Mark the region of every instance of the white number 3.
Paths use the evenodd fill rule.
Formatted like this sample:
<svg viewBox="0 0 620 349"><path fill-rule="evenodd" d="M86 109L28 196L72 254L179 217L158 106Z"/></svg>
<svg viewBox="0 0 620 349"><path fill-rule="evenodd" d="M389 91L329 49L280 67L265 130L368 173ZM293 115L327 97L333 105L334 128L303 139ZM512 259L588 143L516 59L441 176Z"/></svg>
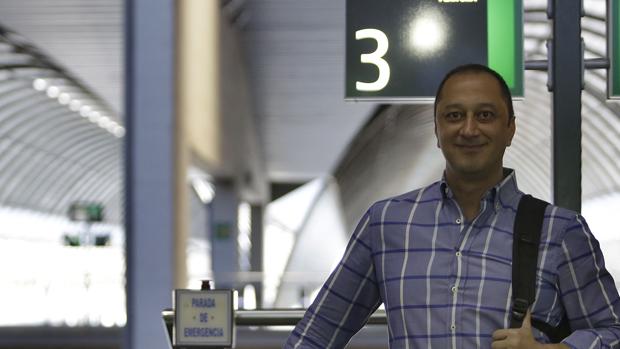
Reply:
<svg viewBox="0 0 620 349"><path fill-rule="evenodd" d="M371 83L356 81L356 89L360 91L378 91L384 88L388 84L390 77L390 68L388 63L382 57L387 53L389 45L387 36L382 31L375 29L364 29L356 31L356 40L367 39L367 38L374 39L377 43L377 48L373 53L365 54L361 54L360 61L364 63L374 64L379 70L379 75L377 80Z"/></svg>

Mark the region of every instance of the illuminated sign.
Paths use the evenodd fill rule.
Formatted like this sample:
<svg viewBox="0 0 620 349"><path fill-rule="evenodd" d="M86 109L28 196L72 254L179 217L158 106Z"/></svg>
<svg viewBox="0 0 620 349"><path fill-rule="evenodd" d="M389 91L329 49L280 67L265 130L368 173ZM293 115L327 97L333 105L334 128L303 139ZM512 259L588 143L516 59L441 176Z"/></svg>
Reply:
<svg viewBox="0 0 620 349"><path fill-rule="evenodd" d="M178 347L189 348L193 347L200 348L234 347L233 306L233 299L234 295L232 290L174 290L173 296L175 315L173 331L173 346Z"/></svg>
<svg viewBox="0 0 620 349"><path fill-rule="evenodd" d="M346 89L345 98L349 100L402 101L433 101L438 83L446 73L456 66L467 63L477 63L486 65L499 72L505 79L515 97L523 97L523 11L522 0L346 0Z"/></svg>
<svg viewBox="0 0 620 349"><path fill-rule="evenodd" d="M68 214L70 219L73 221L96 222L101 222L104 218L104 208L103 204L99 203L93 203L75 202L70 205Z"/></svg>

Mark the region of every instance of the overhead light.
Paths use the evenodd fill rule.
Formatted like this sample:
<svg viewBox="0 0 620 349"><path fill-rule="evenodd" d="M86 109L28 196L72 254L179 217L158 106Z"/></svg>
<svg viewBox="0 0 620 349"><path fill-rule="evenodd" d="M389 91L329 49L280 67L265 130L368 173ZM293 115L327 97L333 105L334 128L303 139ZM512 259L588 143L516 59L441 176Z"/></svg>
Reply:
<svg viewBox="0 0 620 349"><path fill-rule="evenodd" d="M107 128L111 121L110 121L109 117L105 116L102 116L97 122L100 127L106 129L108 129Z"/></svg>
<svg viewBox="0 0 620 349"><path fill-rule="evenodd" d="M207 203L211 202L211 201L214 196L214 191L212 187L206 183L201 181L195 181L192 183L198 195L203 203Z"/></svg>
<svg viewBox="0 0 620 349"><path fill-rule="evenodd" d="M121 126L117 127L113 132L115 136L119 138L123 137L125 134L125 129Z"/></svg>
<svg viewBox="0 0 620 349"><path fill-rule="evenodd" d="M207 176L192 168L188 172L188 176L192 187L200 200L203 204L207 204L211 202L215 195L215 189L213 185L209 180Z"/></svg>
<svg viewBox="0 0 620 349"><path fill-rule="evenodd" d="M32 82L32 87L38 91L45 92L48 97L53 99L57 99L58 103L62 105L66 105L71 111L78 113L83 117L96 124L100 127L106 130L118 138L123 138L126 132L125 128L116 123L108 116L102 115L102 112L96 110L92 107L81 100L73 98L69 92L63 92L61 87L53 85L51 85L49 81L43 78L35 78ZM99 104L95 102L94 106L98 109Z"/></svg>
<svg viewBox="0 0 620 349"><path fill-rule="evenodd" d="M87 105L84 105L80 107L80 115L83 117L88 117L91 111L91 107Z"/></svg>
<svg viewBox="0 0 620 349"><path fill-rule="evenodd" d="M91 122L96 123L100 119L101 115L98 111L91 111L91 112L88 117Z"/></svg>
<svg viewBox="0 0 620 349"><path fill-rule="evenodd" d="M119 127L117 123L111 120L110 120L105 127L110 133L114 133L114 130L118 127Z"/></svg>
<svg viewBox="0 0 620 349"><path fill-rule="evenodd" d="M52 98L56 98L58 97L60 93L60 89L58 87L54 86L49 86L47 89L47 93L48 97Z"/></svg>
<svg viewBox="0 0 620 349"><path fill-rule="evenodd" d="M33 88L38 91L43 91L47 88L47 84L46 80L39 78L38 78L33 81Z"/></svg>
<svg viewBox="0 0 620 349"><path fill-rule="evenodd" d="M58 100L61 105L66 105L70 103L71 101L71 97L68 93L64 92L58 96Z"/></svg>
<svg viewBox="0 0 620 349"><path fill-rule="evenodd" d="M126 132L125 128L119 125L108 116L102 115L102 113L78 99L73 98L70 93L62 91L60 87L54 85L50 85L48 81L42 78L35 78L32 83L33 88L38 91L45 91L48 97L56 99L62 105L66 105L72 111L78 113L83 117L96 124L110 133L119 138L123 138ZM95 107L97 107L98 103L95 103Z"/></svg>
<svg viewBox="0 0 620 349"><path fill-rule="evenodd" d="M80 111L80 109L82 105L81 101L76 99L72 99L69 104L69 108L73 111L76 112Z"/></svg>

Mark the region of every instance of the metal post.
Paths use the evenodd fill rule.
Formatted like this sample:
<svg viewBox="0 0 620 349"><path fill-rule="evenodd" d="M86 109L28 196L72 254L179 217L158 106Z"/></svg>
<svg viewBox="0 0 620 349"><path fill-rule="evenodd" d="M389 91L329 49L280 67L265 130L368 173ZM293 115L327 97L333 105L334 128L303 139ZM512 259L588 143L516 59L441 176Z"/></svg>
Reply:
<svg viewBox="0 0 620 349"><path fill-rule="evenodd" d="M159 349L168 348L165 332L162 328L159 311L171 305L171 291L174 287L173 210L174 161L173 156L174 128L174 0L128 0L126 4L126 43L125 47L126 91L126 104L125 115L127 127L126 140L126 226L127 325L125 331L124 349L140 348Z"/></svg>
<svg viewBox="0 0 620 349"><path fill-rule="evenodd" d="M552 69L553 103L552 135L553 143L552 163L553 183L552 191L554 204L580 212L581 208L581 97L583 64L581 35L581 26L582 6L581 1L549 0L552 7L549 12L553 23L553 37L551 69Z"/></svg>
<svg viewBox="0 0 620 349"><path fill-rule="evenodd" d="M251 270L254 275L262 275L263 270L263 211L263 206L256 205L252 205L251 210L251 240L252 244L251 251ZM257 308L262 308L262 290L263 282L254 280L253 284L256 291L256 300ZM262 281L262 276L260 278Z"/></svg>
<svg viewBox="0 0 620 349"><path fill-rule="evenodd" d="M212 208L211 213L212 225L213 227L211 237L211 252L213 275L216 289L235 289L239 288L238 281L238 274L240 270L239 260L238 237L238 216L239 200L233 181L223 180L218 180L216 184L215 196L211 204Z"/></svg>

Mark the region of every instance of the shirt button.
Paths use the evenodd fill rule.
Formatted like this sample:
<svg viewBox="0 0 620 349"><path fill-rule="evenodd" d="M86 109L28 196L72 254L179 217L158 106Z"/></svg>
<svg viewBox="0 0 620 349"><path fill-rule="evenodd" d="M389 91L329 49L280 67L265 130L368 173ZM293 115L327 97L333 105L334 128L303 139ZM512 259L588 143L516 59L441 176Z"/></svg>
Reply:
<svg viewBox="0 0 620 349"><path fill-rule="evenodd" d="M459 251L457 251L456 254L457 257L460 257L461 256L461 252Z"/></svg>
<svg viewBox="0 0 620 349"><path fill-rule="evenodd" d="M454 324L450 326L450 328L453 332L456 328L456 327Z"/></svg>
<svg viewBox="0 0 620 349"><path fill-rule="evenodd" d="M453 293L457 293L458 289L456 286L452 286L451 288L451 292Z"/></svg>
<svg viewBox="0 0 620 349"><path fill-rule="evenodd" d="M455 222L457 223L455 224L461 224L461 219L459 218L457 218Z"/></svg>

